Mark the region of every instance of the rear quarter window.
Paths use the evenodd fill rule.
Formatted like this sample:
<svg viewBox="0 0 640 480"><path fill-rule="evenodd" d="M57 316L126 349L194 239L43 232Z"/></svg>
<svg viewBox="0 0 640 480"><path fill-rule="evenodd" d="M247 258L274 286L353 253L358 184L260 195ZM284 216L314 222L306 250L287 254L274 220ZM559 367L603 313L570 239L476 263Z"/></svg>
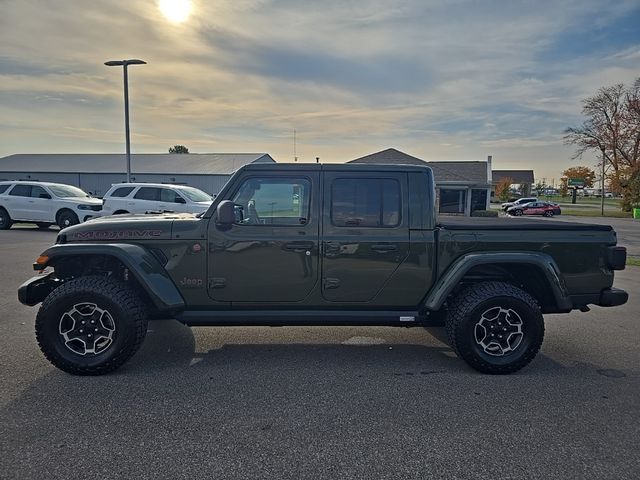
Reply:
<svg viewBox="0 0 640 480"><path fill-rule="evenodd" d="M0 185L0 194L5 193L9 187L11 185L9 184L3 184L5 185Z"/></svg>

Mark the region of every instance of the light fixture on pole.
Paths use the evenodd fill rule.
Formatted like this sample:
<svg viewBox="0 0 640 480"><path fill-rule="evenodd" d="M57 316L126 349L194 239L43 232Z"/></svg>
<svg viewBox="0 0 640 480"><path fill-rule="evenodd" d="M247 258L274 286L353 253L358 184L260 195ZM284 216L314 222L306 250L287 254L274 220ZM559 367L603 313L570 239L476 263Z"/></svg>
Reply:
<svg viewBox="0 0 640 480"><path fill-rule="evenodd" d="M123 66L124 92L125 125L126 154L127 166L127 182L131 182L131 164L130 141L129 114L128 85L128 65L139 65L146 64L146 62L138 59L129 59L127 60L120 60L108 61L104 63L107 66Z"/></svg>

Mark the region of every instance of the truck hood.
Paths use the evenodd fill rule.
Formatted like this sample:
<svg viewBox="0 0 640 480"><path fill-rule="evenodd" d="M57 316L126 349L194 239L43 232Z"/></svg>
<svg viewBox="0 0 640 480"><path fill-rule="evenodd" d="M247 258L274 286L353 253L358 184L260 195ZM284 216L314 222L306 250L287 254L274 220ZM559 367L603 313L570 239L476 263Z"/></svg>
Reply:
<svg viewBox="0 0 640 480"><path fill-rule="evenodd" d="M184 213L168 213L164 214L118 215L96 218L81 224L75 225L62 230L60 236L64 242L102 241L113 242L123 241L160 240L171 239L174 222L178 221L193 222L199 220L194 214Z"/></svg>

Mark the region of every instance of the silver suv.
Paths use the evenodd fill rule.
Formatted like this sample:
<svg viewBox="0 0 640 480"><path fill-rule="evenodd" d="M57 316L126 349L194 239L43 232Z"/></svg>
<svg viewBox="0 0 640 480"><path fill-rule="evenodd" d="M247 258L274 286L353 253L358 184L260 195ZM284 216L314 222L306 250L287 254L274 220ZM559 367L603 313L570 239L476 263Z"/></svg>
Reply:
<svg viewBox="0 0 640 480"><path fill-rule="evenodd" d="M509 202L503 203L501 205L502 210L506 212L508 209L514 206L528 204L526 203L537 202L539 198L533 197L523 197L513 202Z"/></svg>

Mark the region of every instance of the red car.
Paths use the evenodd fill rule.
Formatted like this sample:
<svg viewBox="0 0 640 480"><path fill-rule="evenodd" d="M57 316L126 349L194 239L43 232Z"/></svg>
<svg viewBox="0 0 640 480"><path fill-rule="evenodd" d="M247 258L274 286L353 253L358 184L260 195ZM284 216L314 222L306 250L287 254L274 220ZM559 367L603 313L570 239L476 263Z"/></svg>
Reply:
<svg viewBox="0 0 640 480"><path fill-rule="evenodd" d="M548 217L561 214L561 210L559 205L548 202L533 202L522 205L513 206L507 210L507 214L515 216L530 215L542 215Z"/></svg>

